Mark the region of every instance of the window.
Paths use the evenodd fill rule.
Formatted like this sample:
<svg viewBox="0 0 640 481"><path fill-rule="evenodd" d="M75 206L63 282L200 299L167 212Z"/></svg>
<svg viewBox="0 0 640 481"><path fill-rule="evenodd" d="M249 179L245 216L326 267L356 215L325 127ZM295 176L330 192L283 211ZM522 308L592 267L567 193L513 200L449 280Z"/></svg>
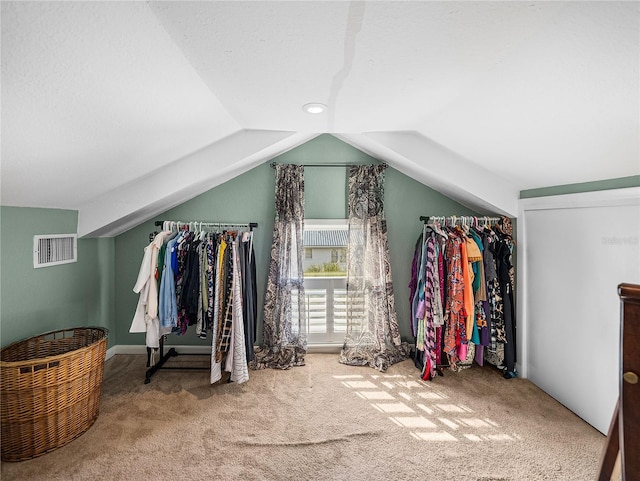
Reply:
<svg viewBox="0 0 640 481"><path fill-rule="evenodd" d="M304 252L305 254L305 259L308 260L312 259L313 257L313 249L309 248L305 248Z"/></svg>
<svg viewBox="0 0 640 481"><path fill-rule="evenodd" d="M348 230L347 221L343 219L337 220L313 220L305 219L304 242L305 247L304 272L304 282L306 299L308 343L312 345L317 344L342 344L346 330L346 265ZM307 256L307 251L312 251L313 256Z"/></svg>

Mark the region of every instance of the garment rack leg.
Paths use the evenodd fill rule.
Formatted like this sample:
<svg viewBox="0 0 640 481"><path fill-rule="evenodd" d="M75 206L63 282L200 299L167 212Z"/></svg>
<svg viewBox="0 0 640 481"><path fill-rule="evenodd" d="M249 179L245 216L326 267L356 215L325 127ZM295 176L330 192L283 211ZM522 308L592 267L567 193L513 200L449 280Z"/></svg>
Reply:
<svg viewBox="0 0 640 481"><path fill-rule="evenodd" d="M159 359L157 363L150 365L151 361L151 348L147 348L147 369L144 383L148 385L154 373L161 369L182 370L209 370L211 367L191 366L164 366L167 360L178 355L187 356L201 356L204 354L188 353L178 353L175 348L171 348L164 354L164 336L161 336L159 343Z"/></svg>
<svg viewBox="0 0 640 481"><path fill-rule="evenodd" d="M151 348L147 348L147 367L149 367L146 372L144 384L148 384L152 375L157 371L162 368L166 361L170 358L178 355L174 348L169 349L169 350L165 355L164 350L164 336L161 336L159 342L159 349L160 359L154 365L150 366L151 352Z"/></svg>

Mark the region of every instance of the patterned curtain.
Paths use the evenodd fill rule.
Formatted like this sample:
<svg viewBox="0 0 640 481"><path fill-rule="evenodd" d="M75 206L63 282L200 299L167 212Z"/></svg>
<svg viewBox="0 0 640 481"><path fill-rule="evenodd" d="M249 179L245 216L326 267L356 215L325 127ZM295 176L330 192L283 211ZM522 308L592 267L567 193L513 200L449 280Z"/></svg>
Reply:
<svg viewBox="0 0 640 481"><path fill-rule="evenodd" d="M304 165L286 165L276 164L276 191L275 200L276 214L273 233L273 240L264 309L263 340L263 347L256 348L255 357L251 364L252 369L272 368L283 369L304 365L307 343L305 298L303 282L303 266L302 262L304 214Z"/></svg>
<svg viewBox="0 0 640 481"><path fill-rule="evenodd" d="M383 208L384 180L384 165L364 165L349 168L349 241L347 265L347 331L340 357L340 363L352 365L367 365L384 372L390 365L407 358L409 353L409 345L401 342L395 307L390 265L386 223Z"/></svg>

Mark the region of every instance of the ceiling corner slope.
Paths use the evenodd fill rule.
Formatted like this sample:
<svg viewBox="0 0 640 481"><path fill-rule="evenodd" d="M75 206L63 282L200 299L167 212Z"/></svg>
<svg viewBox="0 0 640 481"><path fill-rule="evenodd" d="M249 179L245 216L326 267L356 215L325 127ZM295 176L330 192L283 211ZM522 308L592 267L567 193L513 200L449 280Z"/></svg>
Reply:
<svg viewBox="0 0 640 481"><path fill-rule="evenodd" d="M359 134L344 134L335 136L374 157L387 162L390 166L458 202L482 214L517 216L519 192L517 186L496 174L447 149L417 132L408 131L372 132Z"/></svg>
<svg viewBox="0 0 640 481"><path fill-rule="evenodd" d="M83 237L112 237L120 234L235 177L266 161L318 136L314 134L283 131L253 130L241 130L153 172L146 176L94 199L79 209L78 222L78 236Z"/></svg>

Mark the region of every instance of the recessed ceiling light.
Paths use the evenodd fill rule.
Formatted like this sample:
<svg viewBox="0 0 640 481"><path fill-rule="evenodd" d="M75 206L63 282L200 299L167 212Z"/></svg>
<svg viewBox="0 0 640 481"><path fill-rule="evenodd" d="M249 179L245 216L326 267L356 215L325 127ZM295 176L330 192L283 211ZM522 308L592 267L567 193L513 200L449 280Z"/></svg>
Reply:
<svg viewBox="0 0 640 481"><path fill-rule="evenodd" d="M318 114L324 112L327 108L327 106L321 103L308 103L303 106L303 110L308 113L313 114Z"/></svg>

